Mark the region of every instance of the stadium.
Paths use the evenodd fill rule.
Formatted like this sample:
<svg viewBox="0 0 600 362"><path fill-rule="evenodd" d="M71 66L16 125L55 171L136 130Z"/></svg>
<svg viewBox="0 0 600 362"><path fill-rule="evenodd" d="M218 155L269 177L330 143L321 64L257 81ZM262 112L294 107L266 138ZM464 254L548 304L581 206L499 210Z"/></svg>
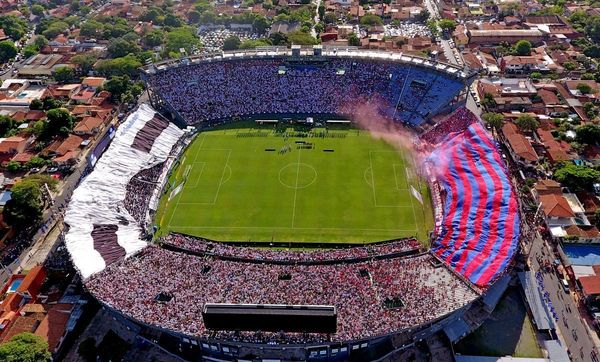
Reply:
<svg viewBox="0 0 600 362"><path fill-rule="evenodd" d="M450 340L461 338L490 311L517 249L520 222L517 203L506 168L495 143L476 116L464 107L464 91L475 76L466 69L411 56L350 48L268 48L169 61L147 67L143 72L152 105L142 104L119 125L108 148L95 152L96 164L75 190L65 216L67 248L87 290L118 318L168 350L190 360L409 360L421 342L444 330Z"/></svg>

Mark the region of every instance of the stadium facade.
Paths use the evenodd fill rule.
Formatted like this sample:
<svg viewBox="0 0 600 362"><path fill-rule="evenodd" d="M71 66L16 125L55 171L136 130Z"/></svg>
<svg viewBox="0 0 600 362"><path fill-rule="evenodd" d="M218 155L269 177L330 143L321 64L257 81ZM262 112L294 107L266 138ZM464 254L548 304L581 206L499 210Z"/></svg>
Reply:
<svg viewBox="0 0 600 362"><path fill-rule="evenodd" d="M75 191L64 220L67 225L66 246L89 291L118 318L154 342L186 358L197 360L336 360L398 360L428 338L441 334L453 342L480 324L496 304L508 278L503 278L515 253L519 234L519 219L513 191L494 142L472 114L461 107L465 89L474 74L454 66L405 55L337 48L295 48L291 49L273 48L222 54L206 58L188 58L152 65L144 73L153 107L142 105L119 126L110 146ZM404 122L420 135L419 147L431 150L429 180L434 197L436 224L431 252L398 241L392 247L385 243L365 249L355 248L316 257L309 254L304 261L281 262L276 255L249 256L198 238L195 248L178 244L158 246L150 242L153 215L166 186L169 172L194 135L183 126L209 127L215 123L249 117L351 117L362 101L371 105L383 118ZM322 333L239 332L208 329L201 318L207 304L219 303L239 306L249 302L260 309L273 304L294 305L325 305L334 307L338 327L335 333L323 328ZM242 82L260 74L254 88ZM287 88L295 91L272 100Z"/></svg>

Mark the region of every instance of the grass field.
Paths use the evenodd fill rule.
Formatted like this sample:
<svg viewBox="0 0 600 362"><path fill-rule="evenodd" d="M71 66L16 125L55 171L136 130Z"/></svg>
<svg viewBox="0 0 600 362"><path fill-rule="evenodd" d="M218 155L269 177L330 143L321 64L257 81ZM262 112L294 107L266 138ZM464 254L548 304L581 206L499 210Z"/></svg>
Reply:
<svg viewBox="0 0 600 362"><path fill-rule="evenodd" d="M378 241L399 237L414 236L425 241L433 223L428 187L425 182L416 176L408 153L402 155L382 141L372 139L367 132L353 129L328 130L327 137L284 137L281 127L277 132L272 128L260 128L248 123L200 133L186 151L173 171L156 217L160 235L170 231L174 231L221 241L262 241L337 242L358 243ZM409 192L411 185L422 193L423 205ZM298 142L312 143L312 149L300 149Z"/></svg>

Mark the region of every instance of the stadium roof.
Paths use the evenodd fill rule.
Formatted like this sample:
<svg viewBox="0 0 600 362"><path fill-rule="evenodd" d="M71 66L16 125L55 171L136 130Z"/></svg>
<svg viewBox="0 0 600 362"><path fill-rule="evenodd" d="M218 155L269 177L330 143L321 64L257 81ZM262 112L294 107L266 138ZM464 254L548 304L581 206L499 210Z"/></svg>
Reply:
<svg viewBox="0 0 600 362"><path fill-rule="evenodd" d="M304 57L319 56L336 58L358 58L378 60L385 60L405 63L424 67L449 74L456 77L466 79L471 77L476 74L467 69L452 64L435 61L412 55L400 53L395 53L373 50L358 49L354 47L341 47L315 46L312 48L303 48L299 49L299 56ZM258 57L266 58L277 57L290 57L296 54L297 49L290 49L286 47L257 47L259 48L229 52L225 52L206 57L194 56L185 58L171 59L153 64L145 68L146 73L151 73L158 69L162 70L173 66L177 66L193 64L208 61L234 59L250 59Z"/></svg>
<svg viewBox="0 0 600 362"><path fill-rule="evenodd" d="M529 306L532 312L536 327L540 330L548 330L556 328L553 320L546 306L538 289L534 273L530 271L517 273L525 294Z"/></svg>

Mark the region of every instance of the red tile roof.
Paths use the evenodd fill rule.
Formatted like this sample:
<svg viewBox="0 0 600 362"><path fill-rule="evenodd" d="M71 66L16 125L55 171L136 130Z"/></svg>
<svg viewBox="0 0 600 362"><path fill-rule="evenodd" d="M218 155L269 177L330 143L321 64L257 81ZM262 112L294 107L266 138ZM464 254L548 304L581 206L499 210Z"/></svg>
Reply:
<svg viewBox="0 0 600 362"><path fill-rule="evenodd" d="M95 129L102 125L103 121L103 120L97 117L93 117L89 116L82 119L77 125L74 129L73 131L77 133L82 132L86 133L90 133Z"/></svg>
<svg viewBox="0 0 600 362"><path fill-rule="evenodd" d="M549 217L566 217L564 218L574 217L575 215L568 203L565 197L552 194L548 195L541 195L539 198L542 205L545 215Z"/></svg>
<svg viewBox="0 0 600 362"><path fill-rule="evenodd" d="M65 332L69 318L73 309L73 305L69 304L55 304L48 309L46 317L41 322L35 332L35 334L47 340L50 352L54 352L58 346Z"/></svg>
<svg viewBox="0 0 600 362"><path fill-rule="evenodd" d="M71 135L61 143L56 150L55 153L60 156L65 155L67 152L76 150L84 140L80 137L75 135Z"/></svg>
<svg viewBox="0 0 600 362"><path fill-rule="evenodd" d="M32 333L36 330L40 323L45 317L45 313L32 313L26 316L18 316L9 326L7 331L2 336L2 341L5 342L9 340L14 336L21 333L26 332L30 332Z"/></svg>
<svg viewBox="0 0 600 362"><path fill-rule="evenodd" d="M593 276L584 276L579 278L579 281L582 287L584 293L589 296L592 295L596 294L600 294L600 276L595 275Z"/></svg>
<svg viewBox="0 0 600 362"><path fill-rule="evenodd" d="M596 226L590 225L570 225L564 228L569 236L575 236L587 238L598 238L600 233Z"/></svg>
<svg viewBox="0 0 600 362"><path fill-rule="evenodd" d="M534 187L538 194L539 195L547 195L549 194L562 195L561 187L560 183L550 179L543 179L545 180L538 181L535 185Z"/></svg>
<svg viewBox="0 0 600 362"><path fill-rule="evenodd" d="M36 266L29 271L18 288L16 293L23 293L28 292L29 295L34 298L37 296L42 285L46 278L47 273L43 266Z"/></svg>
<svg viewBox="0 0 600 362"><path fill-rule="evenodd" d="M529 140L525 136L520 133L515 125L509 122L506 122L502 129L505 137L509 143L512 150L520 157L526 160L533 162L538 161L539 157L533 148Z"/></svg>

